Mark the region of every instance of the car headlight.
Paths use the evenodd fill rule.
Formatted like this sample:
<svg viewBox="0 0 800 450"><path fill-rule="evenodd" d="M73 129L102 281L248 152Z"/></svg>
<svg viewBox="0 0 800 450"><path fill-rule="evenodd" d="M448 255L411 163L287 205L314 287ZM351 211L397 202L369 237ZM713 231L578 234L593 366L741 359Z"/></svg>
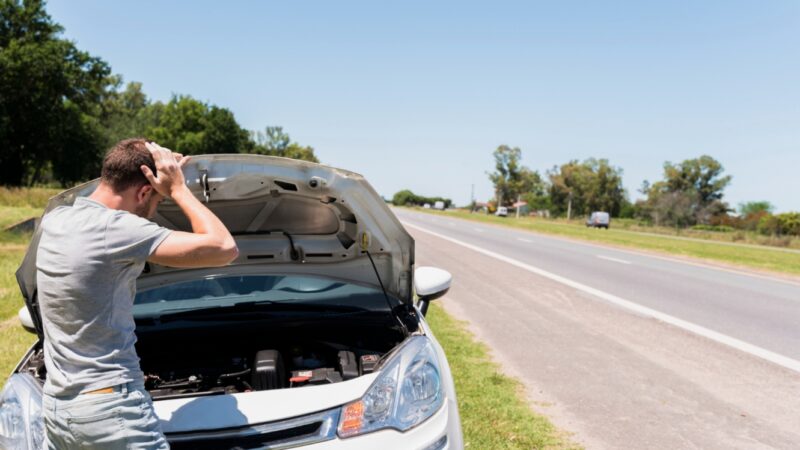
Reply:
<svg viewBox="0 0 800 450"><path fill-rule="evenodd" d="M343 408L338 429L339 436L343 438L387 428L405 431L428 419L440 408L444 401L444 394L442 390L439 364L431 342L427 337L415 336L408 340L384 366L380 374L360 400L347 404Z"/></svg>
<svg viewBox="0 0 800 450"><path fill-rule="evenodd" d="M38 450L43 447L45 429L42 414L42 397L41 388L31 376L26 374L14 374L9 379L0 397L0 448L9 449L17 449Z"/></svg>

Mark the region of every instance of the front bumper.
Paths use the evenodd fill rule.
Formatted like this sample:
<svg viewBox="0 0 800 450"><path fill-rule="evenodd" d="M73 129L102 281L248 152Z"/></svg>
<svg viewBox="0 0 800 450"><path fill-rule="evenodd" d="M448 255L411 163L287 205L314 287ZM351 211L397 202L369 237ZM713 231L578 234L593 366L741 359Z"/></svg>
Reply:
<svg viewBox="0 0 800 450"><path fill-rule="evenodd" d="M236 429L225 429L214 431L199 431L187 433L168 433L167 438L174 450L220 449L224 448L249 450L264 449L289 449L301 447L305 449L346 449L350 450L373 449L389 450L393 449L434 450L459 449L463 448L460 424L457 411L450 402L445 402L439 410L427 420L405 432L388 429L342 439L337 436L337 427L340 416L340 408L286 420Z"/></svg>

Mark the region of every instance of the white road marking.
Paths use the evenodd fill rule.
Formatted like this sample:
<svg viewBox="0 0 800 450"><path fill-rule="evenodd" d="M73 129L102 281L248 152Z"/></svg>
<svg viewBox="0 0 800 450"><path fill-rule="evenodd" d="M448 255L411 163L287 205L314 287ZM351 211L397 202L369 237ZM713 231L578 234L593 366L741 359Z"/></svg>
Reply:
<svg viewBox="0 0 800 450"><path fill-rule="evenodd" d="M616 305L642 315L651 317L677 327L768 361L794 371L800 373L800 361L773 352L737 339L678 318L652 309L561 276L497 253L435 232L404 221L404 225L418 230L515 266L541 276L597 297Z"/></svg>
<svg viewBox="0 0 800 450"><path fill-rule="evenodd" d="M533 241L527 239L521 238L517 238L517 240L527 243L532 243Z"/></svg>
<svg viewBox="0 0 800 450"><path fill-rule="evenodd" d="M631 262L620 259L615 258L602 255L596 255L597 258L628 265L632 264L631 263Z"/></svg>
<svg viewBox="0 0 800 450"><path fill-rule="evenodd" d="M474 228L474 231L481 233L485 232L484 231L483 229L479 228Z"/></svg>

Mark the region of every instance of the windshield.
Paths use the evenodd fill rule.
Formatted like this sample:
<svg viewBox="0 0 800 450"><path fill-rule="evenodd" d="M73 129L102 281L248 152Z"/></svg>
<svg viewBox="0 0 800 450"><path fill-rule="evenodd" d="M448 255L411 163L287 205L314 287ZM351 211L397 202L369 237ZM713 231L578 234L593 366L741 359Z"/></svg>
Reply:
<svg viewBox="0 0 800 450"><path fill-rule="evenodd" d="M289 275L259 275L229 276L210 277L173 283L142 290L135 297L133 311L135 318L154 317L167 313L254 303L281 303L285 305L294 304L349 307L373 311L389 311L382 290L334 279L320 277Z"/></svg>

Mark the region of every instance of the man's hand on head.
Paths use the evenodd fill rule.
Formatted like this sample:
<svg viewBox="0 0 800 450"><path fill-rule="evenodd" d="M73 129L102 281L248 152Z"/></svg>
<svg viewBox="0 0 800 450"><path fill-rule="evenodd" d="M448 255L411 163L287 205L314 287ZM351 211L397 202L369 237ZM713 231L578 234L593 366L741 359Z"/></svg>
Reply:
<svg viewBox="0 0 800 450"><path fill-rule="evenodd" d="M235 240L223 222L209 209L198 200L186 187L181 169L189 159L151 142L145 145L153 156L157 170L157 177L146 167L142 165L142 171L158 193L172 198L189 220L193 232L174 231L162 242L150 256L148 260L160 265L174 267L215 267L227 265L238 257L238 248Z"/></svg>
<svg viewBox="0 0 800 450"><path fill-rule="evenodd" d="M150 152L154 160L157 172L155 175L148 166L142 165L140 169L156 191L160 194L166 197L173 197L174 194L185 188L185 181L182 170L183 166L188 162L189 158L160 146L153 142L147 142L145 145Z"/></svg>

